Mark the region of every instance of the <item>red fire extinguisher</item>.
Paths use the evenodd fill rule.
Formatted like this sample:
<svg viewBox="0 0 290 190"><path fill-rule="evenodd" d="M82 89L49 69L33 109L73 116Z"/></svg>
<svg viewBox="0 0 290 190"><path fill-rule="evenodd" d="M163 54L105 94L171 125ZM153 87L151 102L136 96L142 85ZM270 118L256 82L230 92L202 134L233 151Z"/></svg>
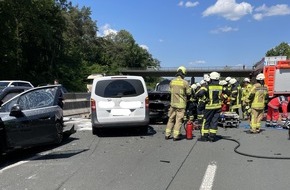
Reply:
<svg viewBox="0 0 290 190"><path fill-rule="evenodd" d="M193 123L192 121L188 120L186 124L186 130L185 128L186 132L186 139L189 140L193 139L193 132L194 128Z"/></svg>

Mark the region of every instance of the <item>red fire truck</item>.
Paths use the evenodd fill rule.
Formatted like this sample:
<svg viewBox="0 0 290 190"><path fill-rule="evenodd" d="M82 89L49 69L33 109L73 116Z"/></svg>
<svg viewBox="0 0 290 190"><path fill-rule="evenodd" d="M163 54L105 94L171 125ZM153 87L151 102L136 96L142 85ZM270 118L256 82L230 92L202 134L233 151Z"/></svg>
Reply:
<svg viewBox="0 0 290 190"><path fill-rule="evenodd" d="M254 65L254 71L253 76L255 76L260 73L263 72L265 76L265 84L268 86L269 96L271 98L281 95L284 95L289 96L290 94L290 60L285 56L275 56L271 57L264 57L261 61Z"/></svg>

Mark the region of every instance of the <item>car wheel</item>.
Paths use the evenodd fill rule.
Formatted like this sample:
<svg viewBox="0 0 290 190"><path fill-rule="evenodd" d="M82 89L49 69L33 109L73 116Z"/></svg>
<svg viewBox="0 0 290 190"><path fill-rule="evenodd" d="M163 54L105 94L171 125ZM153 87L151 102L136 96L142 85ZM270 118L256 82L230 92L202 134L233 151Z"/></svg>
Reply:
<svg viewBox="0 0 290 190"><path fill-rule="evenodd" d="M63 138L63 124L59 121L58 120L55 124L56 130L56 143L58 143L58 144L62 142Z"/></svg>

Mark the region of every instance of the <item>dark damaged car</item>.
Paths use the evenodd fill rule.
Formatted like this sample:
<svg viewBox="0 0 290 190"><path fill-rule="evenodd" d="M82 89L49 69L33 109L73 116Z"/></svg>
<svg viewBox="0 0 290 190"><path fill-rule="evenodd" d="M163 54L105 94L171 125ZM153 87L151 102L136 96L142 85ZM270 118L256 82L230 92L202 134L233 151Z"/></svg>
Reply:
<svg viewBox="0 0 290 190"><path fill-rule="evenodd" d="M0 148L1 154L15 149L31 147L47 144L60 143L63 138L63 111L60 106L62 101L61 86L59 85L52 85L50 86L38 87L26 91L14 97L1 105L0 112Z"/></svg>
<svg viewBox="0 0 290 190"><path fill-rule="evenodd" d="M168 112L170 105L170 97L171 99L169 88L170 80L166 79L156 85L156 87L154 91L151 91L147 94L149 94L149 115L150 121L151 123L160 122L167 123L168 119Z"/></svg>

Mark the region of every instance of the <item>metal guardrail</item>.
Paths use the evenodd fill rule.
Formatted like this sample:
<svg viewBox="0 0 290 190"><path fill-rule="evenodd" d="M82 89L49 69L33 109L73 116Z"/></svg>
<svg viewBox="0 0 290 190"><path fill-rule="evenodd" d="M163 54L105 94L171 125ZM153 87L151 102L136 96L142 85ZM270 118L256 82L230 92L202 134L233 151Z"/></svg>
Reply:
<svg viewBox="0 0 290 190"><path fill-rule="evenodd" d="M65 93L64 96L64 103L63 112L64 116L81 115L89 115L90 111L90 93Z"/></svg>
<svg viewBox="0 0 290 190"><path fill-rule="evenodd" d="M254 70L255 70L252 66L248 66L244 65L245 66L227 66L207 67L188 67L187 70L187 76L192 77L203 77L204 73L209 73L213 71L216 71L220 73L222 77L232 76L233 77L249 77ZM152 67L148 68L123 68L119 71L121 74L128 75L151 76L152 77L171 77L175 76L177 68L170 67L150 68Z"/></svg>
<svg viewBox="0 0 290 190"><path fill-rule="evenodd" d="M244 65L242 66L223 66L205 67L186 67L187 71L207 71L218 71L235 70L253 70L253 66ZM176 72L176 71L178 67L152 67L148 68L122 68L121 71L135 71L133 70L140 71L172 71Z"/></svg>

